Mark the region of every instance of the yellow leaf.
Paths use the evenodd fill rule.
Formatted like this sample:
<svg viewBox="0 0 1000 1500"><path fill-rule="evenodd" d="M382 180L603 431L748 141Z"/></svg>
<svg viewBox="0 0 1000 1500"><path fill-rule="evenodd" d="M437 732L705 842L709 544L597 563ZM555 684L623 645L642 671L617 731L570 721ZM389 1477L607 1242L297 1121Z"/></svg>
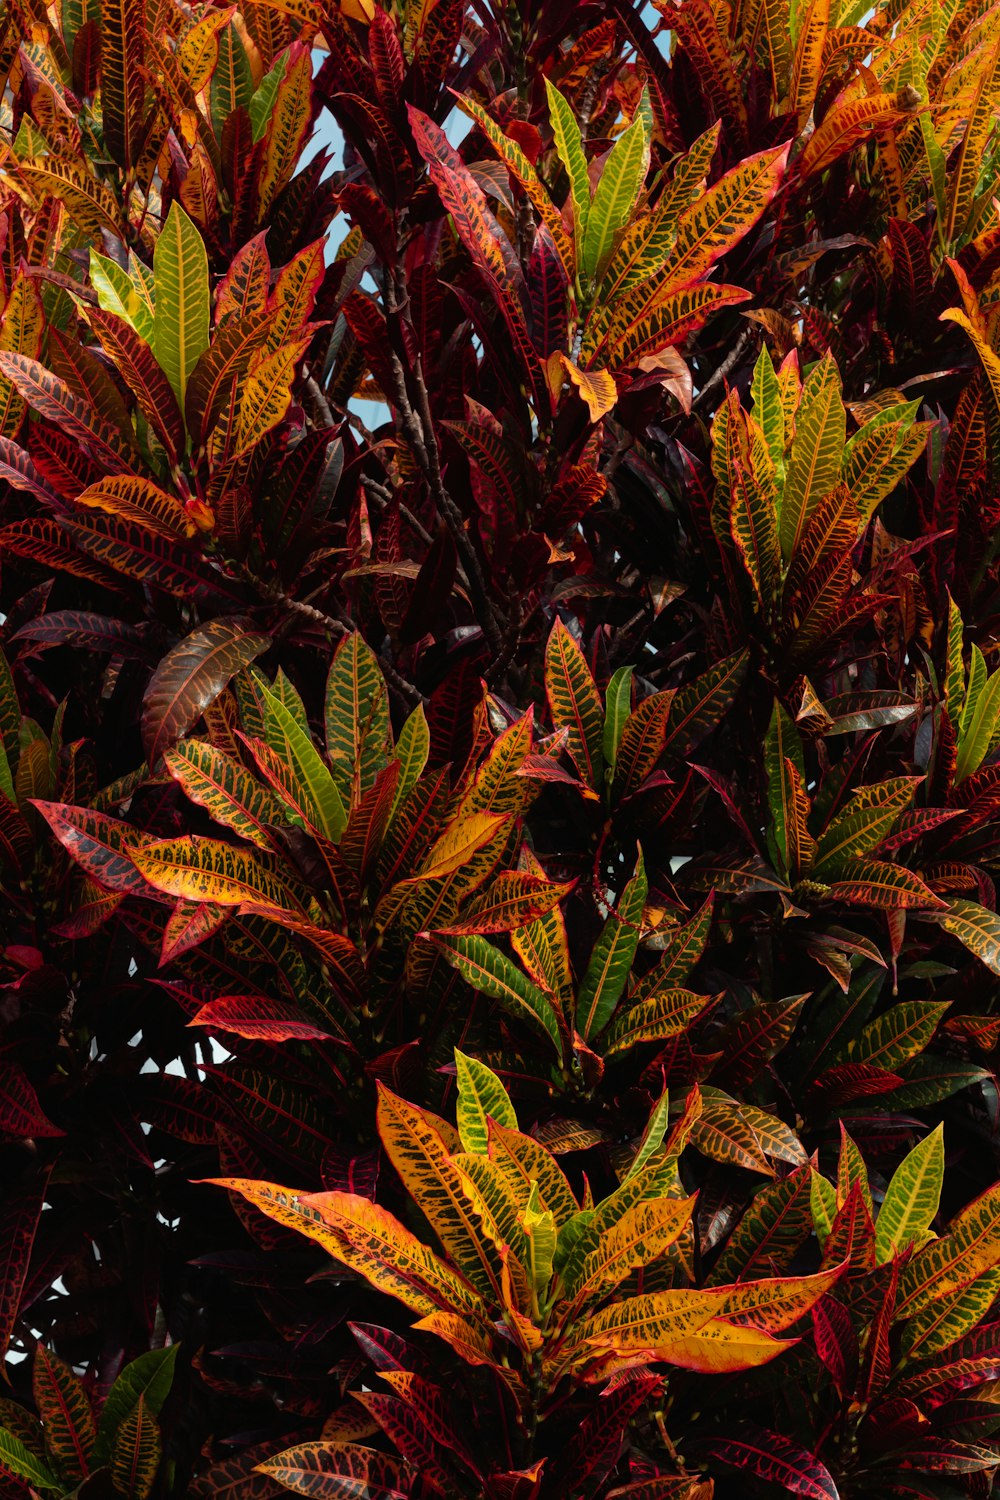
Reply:
<svg viewBox="0 0 1000 1500"><path fill-rule="evenodd" d="M132 521L147 531L170 541L192 537L196 528L178 500L151 482L137 476L117 475L107 477L90 486L77 496L76 503L87 508L91 508Z"/></svg>
<svg viewBox="0 0 1000 1500"><path fill-rule="evenodd" d="M0 350L23 355L36 360L40 354L44 329L44 313L37 289L32 280L19 271L16 276L3 312L3 321L0 330ZM23 419L26 404L11 381L0 377L0 435L11 438L15 437Z"/></svg>
<svg viewBox="0 0 1000 1500"><path fill-rule="evenodd" d="M577 388L581 397L586 403L590 412L591 423L596 423L615 406L617 399L617 387L613 376L608 370L581 370L565 355L560 353L558 357L572 382Z"/></svg>
<svg viewBox="0 0 1000 1500"><path fill-rule="evenodd" d="M260 213L265 214L277 193L289 179L296 164L309 123L311 108L312 66L310 49L304 47L298 55L292 52L293 59L279 85L266 138L264 161L259 180ZM372 20L370 15L359 19Z"/></svg>
<svg viewBox="0 0 1000 1500"><path fill-rule="evenodd" d="M452 1129L436 1116L405 1101L380 1084L377 1114L379 1135L393 1165L452 1260L481 1294L500 1300L500 1281L491 1247L471 1203L463 1176L451 1157L458 1144Z"/></svg>
<svg viewBox="0 0 1000 1500"><path fill-rule="evenodd" d="M567 1276L567 1292L580 1306L591 1302L622 1282L632 1271L653 1261L672 1245L690 1221L695 1202L695 1197L679 1200L662 1197L633 1203L600 1239L599 1245L576 1264L570 1263L573 1274Z"/></svg>
<svg viewBox="0 0 1000 1500"><path fill-rule="evenodd" d="M121 233L118 205L110 191L74 160L48 156L21 165L18 175L40 200L53 196L62 201L73 224L88 237L100 243L102 231L106 229L119 238Z"/></svg>
<svg viewBox="0 0 1000 1500"><path fill-rule="evenodd" d="M214 902L224 905L239 905L245 902L261 902L294 912L303 912L302 904L288 885L252 855L215 839L186 837L177 839L148 841L129 853L134 864L154 887L178 898Z"/></svg>
<svg viewBox="0 0 1000 1500"><path fill-rule="evenodd" d="M216 1184L237 1192L271 1218L318 1242L332 1257L421 1315L451 1310L480 1322L486 1311L473 1289L388 1211L360 1196L339 1192L297 1195L291 1190L269 1182L241 1179L214 1179Z"/></svg>
<svg viewBox="0 0 1000 1500"><path fill-rule="evenodd" d="M200 92L209 81L218 57L218 45L217 34L233 17L235 7L225 7L210 10L186 32L179 44L176 55L179 66L195 93Z"/></svg>
<svg viewBox="0 0 1000 1500"><path fill-rule="evenodd" d="M260 439L283 419L291 402L291 393L297 365L311 340L309 334L291 341L266 355L248 377L239 403L234 456L238 457L252 449Z"/></svg>
<svg viewBox="0 0 1000 1500"><path fill-rule="evenodd" d="M794 1347L798 1339L780 1340L758 1330L734 1326L722 1320L713 1319L697 1332L658 1346L658 1357L671 1364L704 1373L720 1374L736 1372L768 1363L784 1350Z"/></svg>
<svg viewBox="0 0 1000 1500"><path fill-rule="evenodd" d="M481 812L471 812L453 821L438 838L430 851L417 877L422 881L444 877L461 869L472 855L490 840L509 820L509 815Z"/></svg>

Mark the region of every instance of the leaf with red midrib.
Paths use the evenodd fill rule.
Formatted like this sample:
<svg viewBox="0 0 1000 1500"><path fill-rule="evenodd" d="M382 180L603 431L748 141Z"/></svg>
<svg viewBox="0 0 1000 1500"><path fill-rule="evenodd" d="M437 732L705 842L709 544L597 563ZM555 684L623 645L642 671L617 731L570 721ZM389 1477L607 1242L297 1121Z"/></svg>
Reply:
<svg viewBox="0 0 1000 1500"><path fill-rule="evenodd" d="M276 1477L286 1490L313 1496L364 1496L366 1500L403 1500L412 1490L413 1470L398 1458L358 1444L343 1444L318 1441L300 1444L258 1464L258 1472Z"/></svg>
<svg viewBox="0 0 1000 1500"><path fill-rule="evenodd" d="M197 946L218 931L230 914L230 908L216 903L193 900L180 900L170 915L164 931L160 957L160 968Z"/></svg>
<svg viewBox="0 0 1000 1500"><path fill-rule="evenodd" d="M144 1395L140 1395L136 1404L118 1428L111 1461L112 1481L116 1489L131 1500L145 1500L152 1490L158 1470L162 1452L162 1446L158 1424L148 1409Z"/></svg>
<svg viewBox="0 0 1000 1500"><path fill-rule="evenodd" d="M38 1413L44 1424L46 1450L63 1474L82 1480L88 1473L96 1436L93 1412L82 1383L69 1366L39 1344L36 1349L33 1370L33 1392Z"/></svg>
<svg viewBox="0 0 1000 1500"><path fill-rule="evenodd" d="M196 1026L228 1031L247 1039L275 1042L290 1040L329 1040L333 1034L306 1020L292 1007L264 996L246 995L232 995L218 998L203 1005L188 1023L189 1028Z"/></svg>
<svg viewBox="0 0 1000 1500"><path fill-rule="evenodd" d="M732 1467L749 1472L773 1486L782 1493L805 1497L809 1500L839 1500L839 1492L831 1474L821 1462L805 1449L780 1434L763 1429L748 1428L738 1437L714 1439L703 1446L711 1456Z"/></svg>
<svg viewBox="0 0 1000 1500"><path fill-rule="evenodd" d="M87 318L98 337L105 352L114 362L122 377L134 394L143 413L153 426L163 442L171 463L175 463L184 450L185 442L183 421L173 390L147 342L126 322L99 308L87 308Z"/></svg>
<svg viewBox="0 0 1000 1500"><path fill-rule="evenodd" d="M48 823L55 836L75 861L103 888L124 894L138 895L155 900L162 900L156 889L147 882L131 862L131 852L140 842L141 833L130 825L101 813L58 803L33 800L32 804Z"/></svg>
<svg viewBox="0 0 1000 1500"><path fill-rule="evenodd" d="M5 1137L25 1140L63 1136L65 1132L50 1121L42 1111L36 1092L24 1070L14 1062L6 1059L0 1062L0 1138Z"/></svg>
<svg viewBox="0 0 1000 1500"><path fill-rule="evenodd" d="M43 417L53 422L91 453L109 474L142 474L143 464L137 453L130 453L120 432L101 419L91 407L64 382L34 359L10 352L0 352L0 372L12 382L29 405Z"/></svg>
<svg viewBox="0 0 1000 1500"><path fill-rule="evenodd" d="M45 1199L50 1168L46 1167L34 1180L10 1193L5 1202L3 1214L0 1218L0 1355L5 1354L18 1319L21 1299L30 1264L35 1235Z"/></svg>

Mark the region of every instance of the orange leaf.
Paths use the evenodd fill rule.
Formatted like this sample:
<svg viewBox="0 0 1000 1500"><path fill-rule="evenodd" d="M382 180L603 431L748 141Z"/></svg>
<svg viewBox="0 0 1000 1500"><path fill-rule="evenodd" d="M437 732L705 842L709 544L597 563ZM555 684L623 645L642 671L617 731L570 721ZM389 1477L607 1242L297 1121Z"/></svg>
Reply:
<svg viewBox="0 0 1000 1500"><path fill-rule="evenodd" d="M581 370L564 354L560 353L558 357L570 379L577 388L580 396L588 406L592 423L596 423L615 406L617 399L617 388L614 378L608 370Z"/></svg>

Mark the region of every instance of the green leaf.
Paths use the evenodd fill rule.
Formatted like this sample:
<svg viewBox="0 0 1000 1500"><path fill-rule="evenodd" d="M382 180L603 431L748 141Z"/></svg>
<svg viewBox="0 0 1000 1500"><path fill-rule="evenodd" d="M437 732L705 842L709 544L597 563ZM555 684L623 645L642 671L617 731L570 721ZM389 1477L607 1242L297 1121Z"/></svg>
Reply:
<svg viewBox="0 0 1000 1500"><path fill-rule="evenodd" d="M401 764L389 818L390 822L408 794L417 783L427 763L430 745L429 727L423 705L419 703L405 721L398 737L395 748L395 757Z"/></svg>
<svg viewBox="0 0 1000 1500"><path fill-rule="evenodd" d="M921 1244L939 1208L944 1169L943 1124L939 1125L903 1159L890 1182L876 1222L876 1259L880 1265L906 1250L910 1244Z"/></svg>
<svg viewBox="0 0 1000 1500"><path fill-rule="evenodd" d="M1000 975L1000 915L967 898L956 898L950 901L946 913L925 914L925 919L936 921L947 931L956 937L995 974Z"/></svg>
<svg viewBox="0 0 1000 1500"><path fill-rule="evenodd" d="M970 1284L936 1298L906 1322L901 1335L901 1351L906 1361L923 1360L948 1347L975 1327L990 1310L1000 1289L1000 1269L992 1269L975 1278Z"/></svg>
<svg viewBox="0 0 1000 1500"><path fill-rule="evenodd" d="M648 886L640 846L633 877L627 883L617 906L609 916L592 952L578 992L576 1010L576 1028L586 1041L601 1031L610 1019L625 987L639 942Z"/></svg>
<svg viewBox="0 0 1000 1500"><path fill-rule="evenodd" d="M579 268L591 203L588 167L580 128L570 104L547 76L545 82L550 119L557 152L569 178L573 207L576 253Z"/></svg>
<svg viewBox="0 0 1000 1500"><path fill-rule="evenodd" d="M590 320L605 329L610 321L613 308L628 291L647 281L664 266L677 235L678 220L703 192L705 180L718 144L720 126L718 122L695 141L689 152L676 161L671 180L665 185L653 210L636 218L625 233L603 280Z"/></svg>
<svg viewBox="0 0 1000 1500"><path fill-rule="evenodd" d="M900 1300L897 1311L900 1316L909 1316L922 1311L946 1295L969 1285L977 1276L1000 1266L1000 1184L994 1184L953 1218L946 1234L915 1251L900 1277Z"/></svg>
<svg viewBox="0 0 1000 1500"><path fill-rule="evenodd" d="M833 1184L816 1170L812 1168L810 1180L810 1204L815 1232L819 1243L822 1248L831 1230L837 1210L837 1194Z"/></svg>
<svg viewBox="0 0 1000 1500"><path fill-rule="evenodd" d="M869 1063L889 1072L897 1071L899 1065L920 1053L931 1039L950 1002L930 1002L908 1001L892 1006L865 1026L856 1044L850 1051L848 1060L853 1063Z"/></svg>
<svg viewBox="0 0 1000 1500"><path fill-rule="evenodd" d="M644 782L654 771L663 753L666 741L668 719L671 711L674 694L669 690L650 695L640 702L633 713L628 714L622 727L617 747L612 788L614 800L618 801L639 790Z"/></svg>
<svg viewBox="0 0 1000 1500"><path fill-rule="evenodd" d="M17 806L17 799L12 772L5 748L0 738L0 790L12 805Z"/></svg>
<svg viewBox="0 0 1000 1500"><path fill-rule="evenodd" d="M638 1148L622 1179L623 1183L633 1178L646 1164L654 1153L660 1149L667 1128L669 1109L669 1093L665 1088L654 1105Z"/></svg>
<svg viewBox="0 0 1000 1500"><path fill-rule="evenodd" d="M739 420L744 424L746 447L743 453L734 457L730 510L730 530L765 614L772 609L780 589L781 558L778 534L775 479L772 465L757 424L746 419L741 412Z"/></svg>
<svg viewBox="0 0 1000 1500"><path fill-rule="evenodd" d="M182 787L189 798L206 809L214 820L260 848L272 850L275 846L269 827L283 825L288 820L285 805L268 788L260 786L239 762L204 741L189 738L165 753L164 760L166 768Z"/></svg>
<svg viewBox="0 0 1000 1500"><path fill-rule="evenodd" d="M841 1145L839 1158L836 1194L836 1205L839 1210L844 1206L851 1191L855 1184L859 1187L862 1199L869 1213L874 1217L874 1208L867 1168L860 1150L853 1138L841 1124Z"/></svg>
<svg viewBox="0 0 1000 1500"><path fill-rule="evenodd" d="M127 272L119 267L114 261L90 248L90 282L97 296L100 308L124 320L137 332L141 332L142 310L135 288Z"/></svg>
<svg viewBox="0 0 1000 1500"><path fill-rule="evenodd" d="M965 697L965 672L963 658L963 646L964 634L962 618L958 607L949 592L948 604L947 658L945 674L945 702L953 723L957 730Z"/></svg>
<svg viewBox="0 0 1000 1500"><path fill-rule="evenodd" d="M604 759L607 766L614 767L623 730L631 711L633 666L624 666L616 670L609 682L605 694L605 712L602 745Z"/></svg>
<svg viewBox="0 0 1000 1500"><path fill-rule="evenodd" d="M470 1154L487 1155L489 1143L488 1122L490 1118L513 1130L517 1130L517 1117L504 1085L493 1071L482 1062L463 1053L456 1047L455 1055L458 1089L457 1124L463 1149Z"/></svg>
<svg viewBox="0 0 1000 1500"><path fill-rule="evenodd" d="M528 1242L528 1269L536 1305L544 1298L551 1278L557 1239L556 1221L553 1213L541 1207L538 1182L534 1181L531 1187L528 1203L521 1217Z"/></svg>
<svg viewBox="0 0 1000 1500"><path fill-rule="evenodd" d="M789 456L781 502L780 525L781 550L786 563L792 559L810 517L820 502L839 481L846 434L846 420L838 371L831 355L826 355L811 372L805 383L796 418L795 433Z"/></svg>
<svg viewBox="0 0 1000 1500"><path fill-rule="evenodd" d="M753 402L753 417L762 434L774 468L779 496L783 485L785 466L785 421L780 387L767 346L763 344L754 370L751 385L751 394Z"/></svg>
<svg viewBox="0 0 1000 1500"><path fill-rule="evenodd" d="M674 694L667 724L666 749L676 758L686 756L720 720L732 702L746 674L749 661L749 650L742 649L718 662Z"/></svg>
<svg viewBox="0 0 1000 1500"><path fill-rule="evenodd" d="M661 1042L686 1031L699 1014L711 1003L710 998L684 988L658 988L627 1008L622 1007L614 1017L601 1045L602 1054L608 1058L627 1051L638 1045L651 1042Z"/></svg>
<svg viewBox="0 0 1000 1500"><path fill-rule="evenodd" d="M713 1286L750 1277L773 1277L787 1268L812 1230L811 1201L812 1168L807 1165L794 1170L789 1176L767 1184L754 1194L747 1209L729 1237L707 1279L706 1285Z"/></svg>
<svg viewBox="0 0 1000 1500"><path fill-rule="evenodd" d="M284 77L288 59L288 53L283 51L269 72L265 75L250 101L249 110L253 140L255 144L265 135L277 94L278 88Z"/></svg>
<svg viewBox="0 0 1000 1500"><path fill-rule="evenodd" d="M581 776L595 790L600 788L603 775L604 710L592 675L579 645L558 617L547 640L545 658L545 686L554 726L568 730L567 749Z"/></svg>
<svg viewBox="0 0 1000 1500"><path fill-rule="evenodd" d="M577 249L579 274L588 281L601 274L612 252L618 234L629 221L644 178L647 164L647 139L643 118L638 114L618 139L607 158L588 213L581 247Z"/></svg>
<svg viewBox="0 0 1000 1500"><path fill-rule="evenodd" d="M261 683L259 689L264 699L267 744L293 771L300 796L303 813L318 833L336 843L340 840L347 823L347 813L336 782L308 734L304 732L296 719L275 694Z"/></svg>
<svg viewBox="0 0 1000 1500"><path fill-rule="evenodd" d="M631 997L632 1004L660 988L685 984L703 954L711 927L715 898L710 894L700 908L685 924L657 936L657 942L663 946L658 965L638 983Z"/></svg>
<svg viewBox="0 0 1000 1500"><path fill-rule="evenodd" d="M221 140L225 121L238 109L250 109L253 98L253 78L247 54L235 25L231 22L221 28L218 34L218 55L216 65L212 71L209 91L211 117L217 138Z"/></svg>
<svg viewBox="0 0 1000 1500"><path fill-rule="evenodd" d="M776 698L764 743L764 758L768 781L768 796L772 825L769 835L770 851L780 873L795 880L810 866L815 846L806 824L810 808L805 786L803 753L800 738L790 718Z"/></svg>
<svg viewBox="0 0 1000 1500"><path fill-rule="evenodd" d="M970 676L970 686L960 724L954 780L958 783L978 769L994 741L1000 713L1000 670L984 679L985 665L977 647L972 645L973 672Z"/></svg>
<svg viewBox="0 0 1000 1500"><path fill-rule="evenodd" d="M156 290L153 336L153 348L158 362L168 377L183 411L187 382L199 358L208 346L210 326L210 298L207 253L198 229L175 198L154 249L154 267Z"/></svg>
<svg viewBox="0 0 1000 1500"><path fill-rule="evenodd" d="M122 1370L112 1386L101 1412L95 1454L95 1463L107 1462L112 1450L115 1434L143 1398L146 1411L154 1417L158 1415L171 1389L179 1345L174 1344L166 1348L150 1351L141 1355Z"/></svg>
<svg viewBox="0 0 1000 1500"><path fill-rule="evenodd" d="M0 1468L6 1469L12 1474L44 1489L61 1489L59 1482L55 1476L40 1459L35 1456L16 1435L4 1428L0 1428Z"/></svg>
<svg viewBox="0 0 1000 1500"><path fill-rule="evenodd" d="M858 788L817 840L813 868L816 878L829 880L840 871L845 862L873 852L891 830L902 812L911 804L918 779L905 776Z"/></svg>
<svg viewBox="0 0 1000 1500"><path fill-rule="evenodd" d="M301 695L281 668L279 669L270 690L289 712L305 733L309 733L308 715ZM263 683L265 690L268 686L265 679Z"/></svg>
<svg viewBox="0 0 1000 1500"><path fill-rule="evenodd" d="M483 938L475 935L440 935L424 934L436 943L448 961L476 990L495 999L519 1019L528 1021L547 1035L557 1050L562 1051L557 1016L549 997L537 986L502 952Z"/></svg>
<svg viewBox="0 0 1000 1500"><path fill-rule="evenodd" d="M372 785L378 773L388 761L391 743L388 698L385 682L375 654L356 631L346 637L335 652L326 686L325 711L326 740L334 777L345 805L349 807Z"/></svg>

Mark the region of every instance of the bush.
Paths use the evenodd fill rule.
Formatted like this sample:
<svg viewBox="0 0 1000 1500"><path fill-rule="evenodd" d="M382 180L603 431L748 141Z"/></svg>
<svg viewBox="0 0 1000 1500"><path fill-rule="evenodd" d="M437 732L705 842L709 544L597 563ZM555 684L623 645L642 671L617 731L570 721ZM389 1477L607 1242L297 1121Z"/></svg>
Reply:
<svg viewBox="0 0 1000 1500"><path fill-rule="evenodd" d="M552 0L250 0L223 7L174 0L12 0L0 19L5 147L0 176L0 832L2 957L0 1327L11 1387L0 1403L0 1493L8 1496L569 1500L990 1496L1000 1464L1000 1006L1000 661L1000 230L997 225L998 16L981 4Z"/></svg>

